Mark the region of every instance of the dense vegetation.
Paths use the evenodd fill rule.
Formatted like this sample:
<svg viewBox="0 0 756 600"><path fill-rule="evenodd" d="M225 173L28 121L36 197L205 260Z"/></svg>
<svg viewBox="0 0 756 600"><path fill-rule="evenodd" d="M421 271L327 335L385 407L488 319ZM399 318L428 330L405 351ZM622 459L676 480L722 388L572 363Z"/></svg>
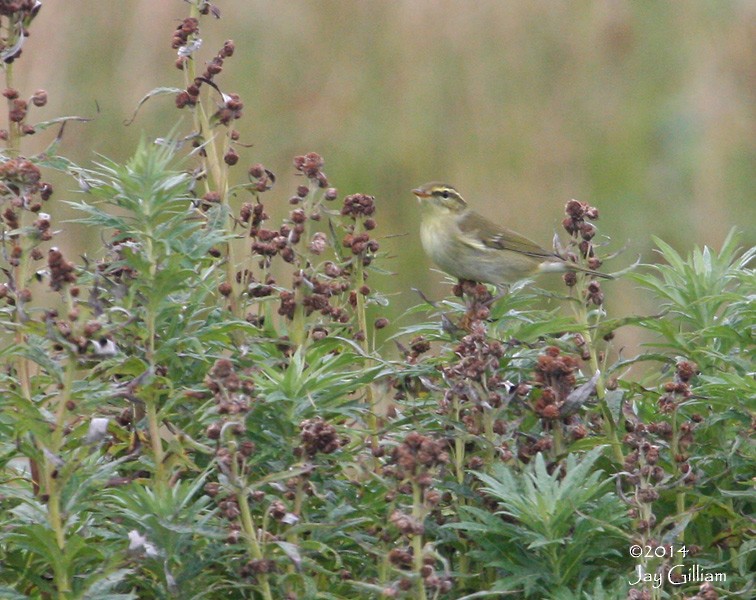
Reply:
<svg viewBox="0 0 756 600"><path fill-rule="evenodd" d="M385 257L374 234L379 213L372 195L338 193L315 152L293 158L301 183L287 195L264 164L240 164L242 100L218 81L235 45L227 41L214 57L197 59L199 26L214 8L198 0L173 34L185 87L156 89L146 99L168 94L192 117L193 129L141 144L126 164L104 159L82 168L58 153L64 130L45 151L21 154L28 135L67 120L32 125L31 111L47 102L42 90L27 101L11 86L19 40L39 9L34 2L1 3L9 122L0 170L3 203L0 380L0 595L4 598L485 598L747 598L753 569L753 407L754 249L742 249L734 232L718 252L705 247L683 255L656 239L661 262L616 273L635 281L658 305L657 314L617 316L608 313L613 284L568 274L562 293L541 291L525 281L504 293L471 281L454 282L451 297L435 303L421 295L401 328L381 314L391 299L373 284L376 271L402 269L407 257ZM66 234L55 221L57 196L44 178L51 169L69 174L81 192L71 204L101 249L76 259L59 249ZM563 250L580 262L611 271L597 228L598 209L573 200L565 206ZM656 340L633 357L612 346L615 331L623 327L640 327ZM283 223L271 220L266 205L276 201L292 205ZM643 377L628 377L629 367L643 362ZM390 332L389 342L377 344L377 332Z"/></svg>

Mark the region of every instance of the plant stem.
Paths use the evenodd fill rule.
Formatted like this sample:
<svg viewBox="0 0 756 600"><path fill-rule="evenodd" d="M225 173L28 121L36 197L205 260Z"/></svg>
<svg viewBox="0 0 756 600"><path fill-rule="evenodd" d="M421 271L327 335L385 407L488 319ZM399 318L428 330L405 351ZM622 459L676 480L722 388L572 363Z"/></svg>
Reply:
<svg viewBox="0 0 756 600"><path fill-rule="evenodd" d="M157 408L157 401L150 393L149 397L144 400L151 447L155 466L155 481L158 490L163 490L167 484L167 476L164 463L165 458L159 429L160 427Z"/></svg>
<svg viewBox="0 0 756 600"><path fill-rule="evenodd" d="M60 509L60 491L65 482L61 480L61 476L54 473L59 469L50 458L44 458L44 475L48 522L52 531L55 533L56 543L60 551L61 559L65 554L65 547L66 543L65 530ZM70 355L66 367L63 387L57 399L55 427L52 433L49 451L57 457L63 445L67 405L70 398L76 367L76 356ZM58 591L59 598L64 598L67 593L71 591L68 574L65 568L59 564L63 560L57 560L54 564L55 587Z"/></svg>
<svg viewBox="0 0 756 600"><path fill-rule="evenodd" d="M370 353L370 349L367 332L367 320L365 299L360 290L364 283L364 268L362 256L358 255L353 257L354 263L354 286L356 294L356 314L358 331L362 333L360 345L366 358ZM372 385L368 383L365 388L365 400L368 410L366 417L368 430L371 440L371 448L375 453L380 446L378 427L378 419ZM354 235L362 234L362 224L356 220L354 228Z"/></svg>
<svg viewBox="0 0 756 600"><path fill-rule="evenodd" d="M617 426L606 402L606 391L604 377L604 373L600 368L594 335L595 329L591 327L585 299L586 277L579 277L575 289L577 296L576 301L573 305L577 323L583 327L580 333L583 337L589 352L589 361L592 372L599 373L596 383L596 394L604 423L605 432L610 442L615 461L621 466L624 462L624 457L620 441L617 432Z"/></svg>
<svg viewBox="0 0 756 600"><path fill-rule="evenodd" d="M458 433L455 437L455 471L458 484L462 485L464 481L465 442L463 437ZM456 424L461 423L460 413L461 414L458 396L455 393L452 403L454 422Z"/></svg>
<svg viewBox="0 0 756 600"><path fill-rule="evenodd" d="M257 532L254 524L245 490L242 487L237 494L237 500L240 510L240 516L245 535L244 536L248 550L253 559L258 560L263 560L264 556L257 538ZM273 598L268 579L267 573L260 573L258 576L262 595L265 600L273 600Z"/></svg>
<svg viewBox="0 0 756 600"><path fill-rule="evenodd" d="M145 391L143 399L144 403L155 470L154 476L157 490L163 492L168 483L164 462L164 454L160 432L160 424L158 414L158 395L156 389L149 387ZM149 301L146 307L145 324L147 331L147 344L146 357L150 372L154 374L156 366L155 361L157 331L155 309L153 302ZM154 280L157 270L157 263L158 259L153 253L153 246L151 242L151 236L147 235L145 246L145 254L150 264L149 277Z"/></svg>
<svg viewBox="0 0 756 600"><path fill-rule="evenodd" d="M6 149L11 156L19 155L19 145L20 136L19 123L10 121L8 129L8 143ZM13 89L13 62L4 64L6 89ZM13 109L13 100L8 97L7 102L9 114ZM10 47L16 42L15 38L9 38L7 43ZM14 22L9 25L9 31L16 29Z"/></svg>
<svg viewBox="0 0 756 600"><path fill-rule="evenodd" d="M418 600L427 600L426 592L423 578L421 572L424 565L423 558L423 540L421 534L412 535L411 543L413 552L413 565L415 573L417 594L415 597ZM412 481L413 502L412 515L416 523L422 524L424 517L424 508L422 500L422 488L416 481Z"/></svg>
<svg viewBox="0 0 756 600"><path fill-rule="evenodd" d="M222 163L222 156L226 149L220 151L203 103L199 100L192 111L195 129L204 147L204 166L207 177L205 181L205 191L211 191L213 184L221 199L221 204L229 213L229 224L233 224L229 199L228 171ZM225 242L226 256L225 266L227 283L231 286L232 292L228 297L229 307L232 314L238 318L242 318L240 301L241 293L241 282L237 282L236 275L237 262L233 241ZM196 63L193 57L185 62L184 71L186 85L193 83L196 77ZM199 19L200 15L197 3L190 2L190 17Z"/></svg>
<svg viewBox="0 0 756 600"><path fill-rule="evenodd" d="M65 546L65 533L60 510L60 492L56 480L52 475L56 468L47 460L44 468L45 474L45 488L48 496L47 507L48 523L55 534L56 542L61 555L52 562L54 573L55 587L58 593L58 598L66 598L71 589L67 571L64 566Z"/></svg>
<svg viewBox="0 0 756 600"><path fill-rule="evenodd" d="M304 280L303 274L309 265L309 258L305 252L299 252L297 256L297 263L299 267L301 280L294 290L295 298L295 307L290 332L290 338L296 347L302 346L307 341L306 318L305 313L304 300L308 293L308 288ZM319 189L316 182L309 180L308 185L308 193L302 201L302 208L306 216L310 215L316 208L315 195ZM304 228L299 241L308 245L311 234L311 220L307 218L303 223Z"/></svg>
<svg viewBox="0 0 756 600"><path fill-rule="evenodd" d="M304 482L300 477L296 485L293 512L296 516L301 518L302 506L304 495ZM298 534L295 530L289 530L286 535L287 541L294 546L299 546L300 542ZM291 575L295 575L296 571L296 568L293 562L288 565L287 570Z"/></svg>
<svg viewBox="0 0 756 600"><path fill-rule="evenodd" d="M678 418L677 408L675 409L671 417L671 427L672 431L671 446L672 460L677 463L676 457L680 455L679 436L679 431L677 426ZM685 511L685 491L680 486L676 491L676 511L678 515L682 515ZM680 534L680 541L684 542L685 529L683 529Z"/></svg>
<svg viewBox="0 0 756 600"><path fill-rule="evenodd" d="M71 587L65 563L65 531L60 509L60 487L56 472L58 468L44 453L44 444L32 437L32 441L42 455L42 460L29 459L32 476L32 484L35 495L39 493L43 482L46 496L47 516L48 523L55 535L56 544L60 552L56 559L52 561L54 584L59 600L70 597ZM55 428L50 439L49 452L56 457L62 444L66 405L70 392L76 362L70 361L66 370L64 389L60 395L56 409ZM19 242L22 247L21 257L13 272L15 290L17 294L25 288L28 276L33 242L29 243L27 238L21 237ZM16 374L22 397L31 405L33 401L30 361L19 352L16 362ZM23 303L19 302L14 313L14 338L17 347L22 348L28 341L23 327L26 320L23 307ZM18 156L20 152L21 127L19 122L8 122L8 142L5 150L8 156ZM13 61L4 63L6 89L13 89ZM28 225L28 210L23 209L19 211L19 230L24 231ZM8 31L21 32L20 23L12 20L8 26ZM16 41L15 35L7 39L8 46L13 46ZM13 100L9 97L7 101L9 113L13 108Z"/></svg>
<svg viewBox="0 0 756 600"><path fill-rule="evenodd" d="M465 441L461 432L457 432L454 439L454 459L455 471L457 482L461 487L464 483L465 475L464 469L465 455ZM467 575L469 567L469 556L467 552L459 552L457 570L461 576ZM452 412L455 424L461 423L459 399L455 393L452 402ZM457 494L457 506L460 507L466 504L465 498L461 494ZM465 549L468 545L467 540L461 538L460 542Z"/></svg>
<svg viewBox="0 0 756 600"><path fill-rule="evenodd" d="M482 415L484 430L484 436L487 442L486 453L486 465L493 466L496 455L496 438L494 430L494 420L493 409L489 408L483 408Z"/></svg>
<svg viewBox="0 0 756 600"><path fill-rule="evenodd" d="M553 453L554 459L558 459L565 451L564 442L564 438L561 421L556 421L553 426L553 440L554 444L553 449Z"/></svg>

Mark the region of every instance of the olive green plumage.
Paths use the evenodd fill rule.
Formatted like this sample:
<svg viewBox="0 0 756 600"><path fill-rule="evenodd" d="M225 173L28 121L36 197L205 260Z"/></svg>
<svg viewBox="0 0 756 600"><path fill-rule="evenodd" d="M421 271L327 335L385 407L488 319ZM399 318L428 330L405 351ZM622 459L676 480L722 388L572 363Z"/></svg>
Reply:
<svg viewBox="0 0 756 600"><path fill-rule="evenodd" d="M423 207L420 231L423 248L437 266L454 277L498 285L509 284L542 272L557 272L576 271L585 272L598 277L612 278L605 274L580 267L555 253L547 250L522 235L494 223L470 209L458 191L449 185L432 181L412 191Z"/></svg>

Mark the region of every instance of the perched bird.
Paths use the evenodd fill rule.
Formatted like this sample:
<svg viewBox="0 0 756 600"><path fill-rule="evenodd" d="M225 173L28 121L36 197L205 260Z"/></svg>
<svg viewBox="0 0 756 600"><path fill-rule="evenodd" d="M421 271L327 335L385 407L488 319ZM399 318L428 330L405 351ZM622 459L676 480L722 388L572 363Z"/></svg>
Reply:
<svg viewBox="0 0 756 600"><path fill-rule="evenodd" d="M453 277L498 285L505 285L544 272L580 271L594 276L611 279L609 275L581 267L550 251L512 230L499 226L470 209L458 191L449 185L432 181L412 191L422 205L421 239L424 250L437 266Z"/></svg>

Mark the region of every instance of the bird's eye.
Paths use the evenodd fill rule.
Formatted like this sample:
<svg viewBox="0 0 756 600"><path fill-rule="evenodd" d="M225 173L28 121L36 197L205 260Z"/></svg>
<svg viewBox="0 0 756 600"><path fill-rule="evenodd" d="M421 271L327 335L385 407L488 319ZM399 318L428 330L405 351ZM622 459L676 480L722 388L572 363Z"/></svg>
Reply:
<svg viewBox="0 0 756 600"><path fill-rule="evenodd" d="M441 192L441 196L446 199L447 198L449 198L449 192L448 190L444 190Z"/></svg>

